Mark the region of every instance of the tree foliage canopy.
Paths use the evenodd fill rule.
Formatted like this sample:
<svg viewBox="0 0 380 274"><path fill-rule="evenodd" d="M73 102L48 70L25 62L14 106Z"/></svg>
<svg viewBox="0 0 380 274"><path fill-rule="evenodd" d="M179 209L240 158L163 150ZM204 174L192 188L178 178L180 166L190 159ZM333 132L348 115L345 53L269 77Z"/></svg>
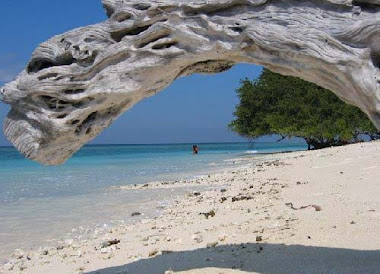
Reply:
<svg viewBox="0 0 380 274"><path fill-rule="evenodd" d="M364 134L374 138L379 137L379 133L365 114L359 108L346 104L330 91L316 85L295 77L283 76L264 69L260 76L255 80L245 79L241 81L241 86L236 90L241 102L236 108L234 115L235 119L229 125L230 129L245 137L254 138L270 134L276 134L286 137L303 137L310 147L319 148L359 141Z"/></svg>

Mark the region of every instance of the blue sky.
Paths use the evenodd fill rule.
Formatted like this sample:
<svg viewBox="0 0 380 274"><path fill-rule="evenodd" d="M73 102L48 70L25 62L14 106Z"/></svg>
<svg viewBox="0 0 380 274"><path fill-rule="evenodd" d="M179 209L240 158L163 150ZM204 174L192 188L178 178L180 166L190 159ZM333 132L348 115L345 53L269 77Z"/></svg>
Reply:
<svg viewBox="0 0 380 274"><path fill-rule="evenodd" d="M261 70L261 67L245 64L234 66L230 71L214 75L195 75L179 79L168 88L157 95L149 98L136 105L122 116L92 142L94 144L162 143L183 142L222 142L245 141L233 133L228 131L227 125L232 119L232 114L238 101L234 90L239 86L239 80L246 77L251 78L257 77ZM55 35L77 27L97 23L106 19L100 0L67 0L63 1L55 0L2 0L0 22L2 40L0 44L0 86L9 81L21 71L27 63L33 51L39 44ZM10 107L6 105L0 102L0 119L2 122ZM9 145L1 131L0 138L0 145Z"/></svg>

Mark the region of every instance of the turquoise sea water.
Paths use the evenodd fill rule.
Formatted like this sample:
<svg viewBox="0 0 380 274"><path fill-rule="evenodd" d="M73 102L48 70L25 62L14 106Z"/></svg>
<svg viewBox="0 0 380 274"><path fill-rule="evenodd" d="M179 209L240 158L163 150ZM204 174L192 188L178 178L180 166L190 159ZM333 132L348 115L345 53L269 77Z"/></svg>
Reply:
<svg viewBox="0 0 380 274"><path fill-rule="evenodd" d="M132 191L118 191L108 192L111 186L145 183L155 181L184 179L220 170L227 167L232 167L234 163L230 159L273 152L299 150L307 148L304 144L279 142L281 143L254 143L198 144L201 152L197 155L191 155L192 144L144 145L110 145L86 146L64 165L55 167L43 166L23 158L14 148L0 146L0 258L7 256L17 247L26 248L43 244L42 241L59 237L70 232L72 228L79 226L94 227L99 224L108 225L116 221L125 221L129 219L130 213L137 210L146 211L146 215L153 214L152 209L165 202L172 194L170 190Z"/></svg>

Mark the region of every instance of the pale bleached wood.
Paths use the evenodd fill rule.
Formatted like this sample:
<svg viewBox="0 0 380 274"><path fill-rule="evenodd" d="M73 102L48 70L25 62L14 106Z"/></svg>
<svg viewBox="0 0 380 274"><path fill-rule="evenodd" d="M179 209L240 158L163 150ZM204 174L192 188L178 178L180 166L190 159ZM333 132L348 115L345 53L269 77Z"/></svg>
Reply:
<svg viewBox="0 0 380 274"><path fill-rule="evenodd" d="M317 0L313 1L291 0L248 0L146 1L102 0L109 19L102 23L76 29L55 37L40 45L35 51L27 67L16 79L1 89L0 98L12 107L4 123L4 131L9 140L27 157L40 163L52 165L61 164L83 145L97 135L122 113L141 100L162 90L177 78L194 73L215 73L223 71L238 63L249 63L261 65L281 74L297 76L329 89L345 101L361 108L380 129L380 0Z"/></svg>

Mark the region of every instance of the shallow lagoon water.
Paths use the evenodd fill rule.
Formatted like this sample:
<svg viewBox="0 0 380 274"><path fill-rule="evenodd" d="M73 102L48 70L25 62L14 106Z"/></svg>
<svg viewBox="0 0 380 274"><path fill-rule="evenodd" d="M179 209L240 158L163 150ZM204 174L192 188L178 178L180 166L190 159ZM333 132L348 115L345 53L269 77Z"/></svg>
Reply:
<svg viewBox="0 0 380 274"><path fill-rule="evenodd" d="M97 227L106 227L119 222L132 222L131 213L135 211L143 212L147 218L159 213L157 208L169 202L172 197L186 193L186 188L173 190L169 189L117 191L109 191L110 186L137 184L158 181L186 179L235 166L231 159L263 153L306 149L304 144L291 143L227 143L222 144L198 144L201 152L197 155L191 155L192 144L144 145L116 145L86 146L64 165L55 167L43 166L23 158L13 147L0 147L0 258L8 257L15 248L28 248L48 244L47 239L57 239L65 236L70 237L81 227L85 231L92 231Z"/></svg>

